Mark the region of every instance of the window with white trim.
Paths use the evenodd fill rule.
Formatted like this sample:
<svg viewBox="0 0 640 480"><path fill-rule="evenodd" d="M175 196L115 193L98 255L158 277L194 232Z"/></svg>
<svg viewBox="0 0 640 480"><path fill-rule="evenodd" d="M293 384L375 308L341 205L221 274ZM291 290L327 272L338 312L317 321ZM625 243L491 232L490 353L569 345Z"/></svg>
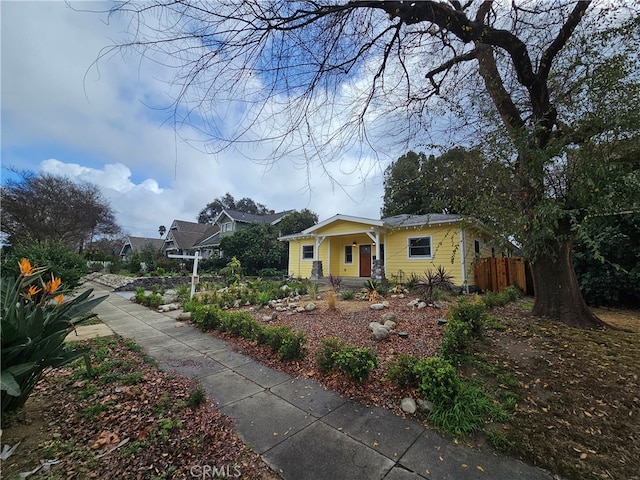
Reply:
<svg viewBox="0 0 640 480"><path fill-rule="evenodd" d="M303 245L302 248L302 259L305 260L313 260L314 258L314 245Z"/></svg>
<svg viewBox="0 0 640 480"><path fill-rule="evenodd" d="M425 236L423 237L412 237L408 238L408 258L432 258L431 245L431 236Z"/></svg>
<svg viewBox="0 0 640 480"><path fill-rule="evenodd" d="M353 246L351 245L346 245L345 248L344 259L344 263L347 264L352 264L353 262Z"/></svg>
<svg viewBox="0 0 640 480"><path fill-rule="evenodd" d="M222 224L222 232L227 232L232 231L232 222L226 222Z"/></svg>

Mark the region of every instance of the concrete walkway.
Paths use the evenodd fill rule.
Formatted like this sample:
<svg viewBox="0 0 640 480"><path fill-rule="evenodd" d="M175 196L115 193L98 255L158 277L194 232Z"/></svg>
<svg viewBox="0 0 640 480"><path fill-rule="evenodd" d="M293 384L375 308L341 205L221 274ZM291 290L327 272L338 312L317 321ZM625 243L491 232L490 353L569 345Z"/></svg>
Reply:
<svg viewBox="0 0 640 480"><path fill-rule="evenodd" d="M240 438L287 480L354 479L368 480L375 479L398 480L410 479L449 480L479 479L506 480L550 480L554 477L546 471L488 451L481 452L454 443L414 421L402 418L385 409L365 406L345 399L310 379L295 378L267 367L249 357L233 351L225 342L186 324L176 322L170 314L161 314L134 303L98 284L90 284L98 296L109 292L109 297L93 310L102 321L118 334L135 341L157 360L161 368L199 379L209 396L217 402L222 412L235 420Z"/></svg>

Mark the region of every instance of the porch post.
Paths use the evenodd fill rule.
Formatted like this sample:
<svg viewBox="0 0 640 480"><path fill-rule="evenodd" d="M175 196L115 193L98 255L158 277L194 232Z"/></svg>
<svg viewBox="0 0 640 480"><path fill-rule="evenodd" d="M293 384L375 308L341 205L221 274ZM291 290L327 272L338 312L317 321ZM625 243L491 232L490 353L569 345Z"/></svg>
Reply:
<svg viewBox="0 0 640 480"><path fill-rule="evenodd" d="M372 263L372 278L376 280L383 281L385 280L385 274L384 259L380 255L381 250L380 247L380 233L377 228L375 231L375 258Z"/></svg>
<svg viewBox="0 0 640 480"><path fill-rule="evenodd" d="M311 280L315 280L323 278L323 269L322 262L319 258L319 254L320 246L324 240L324 237L320 237L316 236L316 242L314 252L314 258L312 266L311 276Z"/></svg>

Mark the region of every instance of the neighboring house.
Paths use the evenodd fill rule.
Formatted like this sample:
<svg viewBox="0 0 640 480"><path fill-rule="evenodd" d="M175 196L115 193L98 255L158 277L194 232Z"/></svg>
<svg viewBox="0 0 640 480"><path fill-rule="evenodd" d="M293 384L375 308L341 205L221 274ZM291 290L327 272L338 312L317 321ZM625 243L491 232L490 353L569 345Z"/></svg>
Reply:
<svg viewBox="0 0 640 480"><path fill-rule="evenodd" d="M221 257L220 244L221 239L253 223L261 223L275 225L287 215L294 210L290 210L281 212L272 212L268 214L260 215L245 213L233 210L223 209L214 220L214 224L218 229L207 237L201 239L193 248L216 252Z"/></svg>
<svg viewBox="0 0 640 480"><path fill-rule="evenodd" d="M200 241L212 236L217 232L217 226L213 225L179 220L174 220L171 225L164 240L163 251L165 255L175 254L180 255L193 255L197 249L201 252L203 258L209 258L212 253L211 249L196 247Z"/></svg>
<svg viewBox="0 0 640 480"><path fill-rule="evenodd" d="M135 253L141 254L148 246L160 252L164 244L164 240L160 238L156 238L138 237L128 236L121 250L119 255L121 259L125 260Z"/></svg>
<svg viewBox="0 0 640 480"><path fill-rule="evenodd" d="M477 258L495 256L511 256L512 248L502 251L492 245L492 236L488 229L475 220L457 215L445 214L424 215L398 215L379 220L343 215L337 215L321 222L299 233L280 237L281 241L289 241L289 256L288 273L295 277L315 279L330 275L346 278L365 278L406 280L412 275L422 276L429 269L434 270L440 265L451 275L455 284L461 286L475 286L474 263Z"/></svg>

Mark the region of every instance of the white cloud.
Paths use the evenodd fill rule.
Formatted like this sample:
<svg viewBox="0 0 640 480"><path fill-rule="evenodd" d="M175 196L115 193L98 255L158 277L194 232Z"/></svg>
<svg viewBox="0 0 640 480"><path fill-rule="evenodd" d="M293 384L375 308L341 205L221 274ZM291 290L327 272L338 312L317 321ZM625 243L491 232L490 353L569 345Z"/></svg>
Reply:
<svg viewBox="0 0 640 480"><path fill-rule="evenodd" d="M149 108L169 105L167 73L150 62L141 63L133 57L114 57L100 64L98 69L89 69L99 52L125 29L115 18L108 26L99 15L71 10L64 2L0 2L2 21L2 165L65 175L98 185L109 200L123 229L134 235L156 236L159 224L169 225L174 218L195 221L198 213L208 202L229 192L236 198L249 197L276 210L309 208L323 219L338 213L378 218L382 194L381 165L374 159L361 159L354 156L326 157L327 171L320 168L316 157L285 157L268 166L247 158L269 158L273 144L247 145L240 152L231 149L215 154L206 154L178 139L172 125L163 122L169 113ZM195 146L204 145L201 133L187 126L180 130L181 137L192 139ZM87 9L99 9L101 4L89 1ZM86 4L72 3L77 10Z"/></svg>

